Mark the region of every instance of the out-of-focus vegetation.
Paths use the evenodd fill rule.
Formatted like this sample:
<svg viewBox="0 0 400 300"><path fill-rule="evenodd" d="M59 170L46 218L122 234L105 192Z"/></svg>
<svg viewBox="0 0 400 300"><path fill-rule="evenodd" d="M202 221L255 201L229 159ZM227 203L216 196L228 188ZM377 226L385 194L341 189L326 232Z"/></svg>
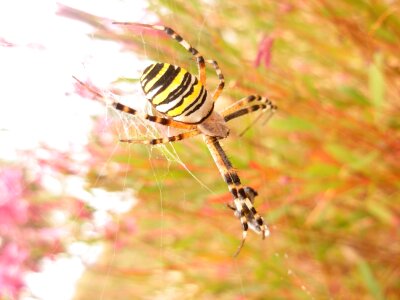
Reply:
<svg viewBox="0 0 400 300"><path fill-rule="evenodd" d="M64 179L68 176L79 176L81 166L75 165L70 152L65 153L43 146L39 151L19 151L19 163L8 163L0 161L0 294L0 300L19 299L22 294L28 297L32 295L26 287L26 277L28 273L40 271L44 260L50 261L65 253L74 239L78 240L95 241L94 237L90 236L82 229L93 223L93 210L81 199L61 192L56 183ZM105 234L99 234L102 238Z"/></svg>
<svg viewBox="0 0 400 300"><path fill-rule="evenodd" d="M90 270L82 281L76 299L269 299L398 299L400 292L400 244L399 240L400 212L400 117L400 23L398 2L389 0L315 1L152 1L148 11L156 12L162 24L172 27L208 58L217 60L226 77L226 88L219 102L223 106L249 94L266 95L279 106L279 111L268 124L256 123L242 137L238 134L258 116L246 117L231 124L231 135L223 144L244 183L258 190L257 206L271 226L271 236L264 241L254 234L250 234L243 250L237 259L231 258L240 241L240 223L224 205L231 197L201 139L197 138L174 145L182 161L213 193L202 186L178 163L168 161L156 151L151 152L142 145L133 146L121 145L108 160L118 138L110 142L102 141L100 136L92 149L98 168L93 168L89 179L92 185L117 190L131 187L137 190L140 201L127 217L136 218L138 232L120 248L110 244L102 260ZM103 20L82 14L78 18L95 24L98 37L114 40L147 59L178 64L195 71L195 64L191 56L164 35L141 29L104 26ZM217 84L217 78L210 68L208 84L211 88Z"/></svg>

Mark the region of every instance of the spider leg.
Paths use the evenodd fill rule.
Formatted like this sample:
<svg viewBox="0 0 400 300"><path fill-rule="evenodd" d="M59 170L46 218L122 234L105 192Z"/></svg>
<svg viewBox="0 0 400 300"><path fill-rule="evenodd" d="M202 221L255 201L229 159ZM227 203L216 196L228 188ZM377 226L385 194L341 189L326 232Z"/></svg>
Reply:
<svg viewBox="0 0 400 300"><path fill-rule="evenodd" d="M207 63L211 64L214 68L218 77L219 81L219 85L218 86L214 92L212 96L213 101L216 101L219 97L223 90L225 83L224 76L216 60L206 60Z"/></svg>
<svg viewBox="0 0 400 300"><path fill-rule="evenodd" d="M254 204L254 198L259 194L253 188L249 187L244 187L246 193L251 202ZM230 209L236 212L236 209L232 204L228 203L227 206Z"/></svg>
<svg viewBox="0 0 400 300"><path fill-rule="evenodd" d="M171 28L160 25L152 25L139 23L119 22L113 22L113 24L124 25L130 25L143 27L165 32L169 36L176 41L196 58L198 66L199 72L199 76L200 82L204 85L206 84L205 61L202 55L177 33Z"/></svg>
<svg viewBox="0 0 400 300"><path fill-rule="evenodd" d="M144 140L124 139L120 139L120 142L132 143L139 144L145 144L152 145L163 144L182 140L199 135L201 132L197 130L191 130L193 131L186 132L173 136L162 138L152 139L148 140Z"/></svg>
<svg viewBox="0 0 400 300"><path fill-rule="evenodd" d="M222 113L226 122L231 120L256 111L261 110L266 110L271 111L271 117L275 112L277 110L277 106L272 103L271 101L264 97L256 96L250 96L240 100L227 109ZM244 107L248 104L252 104L250 106ZM257 101L254 104L253 101Z"/></svg>
<svg viewBox="0 0 400 300"><path fill-rule="evenodd" d="M257 95L250 95L248 96L243 98L235 102L229 106L225 109L224 109L222 113L225 114L229 114L239 109L240 108L245 106L253 102L260 102L261 98L261 96Z"/></svg>
<svg viewBox="0 0 400 300"><path fill-rule="evenodd" d="M242 108L244 107L248 107L256 105L265 105L266 107L270 107L271 110L276 110L277 108L268 98L260 96L261 95L250 95L239 100L231 105L222 112L223 116L225 116L237 111Z"/></svg>
<svg viewBox="0 0 400 300"><path fill-rule="evenodd" d="M249 96L244 98L230 108L225 111L232 112L228 114L224 113L224 118L226 122L250 113L261 109L263 110L267 109L272 111L273 114L276 110L278 108L267 99L268 98L257 96ZM120 141L129 143L146 144L154 145L161 144L178 141L192 137L201 134L201 132L197 130L194 130L189 132L178 134L178 135L169 137L147 140L121 139ZM162 118L148 115L145 115L144 118L150 121L158 123L169 126L181 128L187 128L187 125L182 123L176 122L169 119ZM133 109L119 103L115 103L113 106L117 109L125 112L131 114L136 115L137 111ZM251 103L255 101L262 104L254 104L251 106L244 108L236 110L233 109L242 107L249 103ZM254 202L254 196L248 196L252 203ZM253 193L257 193L251 188L247 187L244 189L253 190L252 194ZM233 207L228 205L228 207L232 209Z"/></svg>
<svg viewBox="0 0 400 300"><path fill-rule="evenodd" d="M196 128L196 126L179 122L166 118L145 114L141 114L136 110L118 102L116 102L111 105L116 109L119 110L128 114L141 116L142 118L152 122L167 126L184 129L192 129Z"/></svg>
<svg viewBox="0 0 400 300"><path fill-rule="evenodd" d="M216 164L230 191L234 198L235 212L239 218L243 228L242 235L242 241L235 255L239 253L244 244L249 226L249 222L255 226L255 230L251 227L256 233L262 233L263 239L269 232L267 226L264 222L263 218L260 216L254 207L252 201L249 197L254 198L255 194L251 195L248 189L242 187L241 182L236 172L233 168L232 165L218 141L217 137L204 136L205 141Z"/></svg>
<svg viewBox="0 0 400 300"><path fill-rule="evenodd" d="M265 104L258 104L245 108L241 109L225 116L224 115L224 120L227 122L231 120L242 116L259 110L266 110L271 111L271 115L269 118L275 113L276 109L277 108L272 108L271 110L271 107Z"/></svg>
<svg viewBox="0 0 400 300"><path fill-rule="evenodd" d="M196 128L196 126L175 121L170 119L141 113L136 110L118 102L113 102L111 105L116 109L129 114L138 116L151 122L157 123L159 124L176 128L185 129L191 130ZM105 96L101 94L98 90L94 88L89 86L74 76L73 77L78 83L86 88L90 92L95 96L99 98L105 98Z"/></svg>

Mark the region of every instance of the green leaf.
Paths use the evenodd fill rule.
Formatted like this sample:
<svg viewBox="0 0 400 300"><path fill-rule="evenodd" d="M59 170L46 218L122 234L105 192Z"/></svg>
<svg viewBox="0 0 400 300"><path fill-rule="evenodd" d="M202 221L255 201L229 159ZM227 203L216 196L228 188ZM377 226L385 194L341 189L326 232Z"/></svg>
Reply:
<svg viewBox="0 0 400 300"><path fill-rule="evenodd" d="M368 99L357 89L353 87L349 86L344 86L340 88L340 92L344 94L347 97L356 102L358 102L354 104L366 105L370 104L369 103Z"/></svg>
<svg viewBox="0 0 400 300"><path fill-rule="evenodd" d="M368 201L366 204L366 208L369 213L375 217L380 221L385 224L392 224L393 217L392 214L388 208L383 205L385 204L378 201Z"/></svg>
<svg viewBox="0 0 400 300"><path fill-rule="evenodd" d="M368 263L364 260L360 260L358 264L358 269L362 278L363 281L370 294L371 294L374 299L380 300L384 300L385 298L379 283L376 279Z"/></svg>
<svg viewBox="0 0 400 300"><path fill-rule="evenodd" d="M372 165L373 161L377 159L379 155L378 152L374 151L372 152L367 154L363 154L357 155L353 157L355 159L349 163L349 167L355 171L366 172L368 173L369 171L368 167Z"/></svg>
<svg viewBox="0 0 400 300"><path fill-rule="evenodd" d="M342 146L338 144L329 144L325 146L325 150L330 154L337 160L340 162L345 163L350 163L352 160L353 159L349 149Z"/></svg>
<svg viewBox="0 0 400 300"><path fill-rule="evenodd" d="M374 106L377 108L381 108L384 100L385 88L384 75L382 71L383 65L383 55L380 53L376 53L374 56L374 61L372 65L370 65L368 74L369 78L369 84L370 98Z"/></svg>
<svg viewBox="0 0 400 300"><path fill-rule="evenodd" d="M391 31L384 29L386 28L380 27L376 30L375 35L382 39L386 40L388 42L392 43L396 43L397 38Z"/></svg>
<svg viewBox="0 0 400 300"><path fill-rule="evenodd" d="M274 122L271 122L271 126L275 128L282 130L294 132L292 131L303 131L305 132L313 130L317 127L312 123L304 119L299 118L295 117L287 117L289 118L281 119L275 119Z"/></svg>
<svg viewBox="0 0 400 300"><path fill-rule="evenodd" d="M356 153L348 148L342 146L338 144L330 144L325 146L326 151L330 154L337 160L342 163L346 164L350 169L357 171L366 171L366 167L370 166L375 159L379 156L378 152L374 151L367 153Z"/></svg>
<svg viewBox="0 0 400 300"><path fill-rule="evenodd" d="M329 164L321 163L315 163L311 165L306 169L306 174L311 176L312 177L320 178L327 177L337 176L339 169L337 166Z"/></svg>

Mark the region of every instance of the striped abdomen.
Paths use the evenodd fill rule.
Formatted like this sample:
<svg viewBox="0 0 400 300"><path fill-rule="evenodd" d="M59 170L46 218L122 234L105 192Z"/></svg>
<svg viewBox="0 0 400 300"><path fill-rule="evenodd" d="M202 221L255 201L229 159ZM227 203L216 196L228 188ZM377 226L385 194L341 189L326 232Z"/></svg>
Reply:
<svg viewBox="0 0 400 300"><path fill-rule="evenodd" d="M147 67L144 71L140 79L142 88L147 98L156 109L156 110L174 120L185 123L194 124L203 122L213 111L213 101L207 97L207 91L203 84L200 83L196 76L192 75L186 70L176 66L165 63L156 63Z"/></svg>

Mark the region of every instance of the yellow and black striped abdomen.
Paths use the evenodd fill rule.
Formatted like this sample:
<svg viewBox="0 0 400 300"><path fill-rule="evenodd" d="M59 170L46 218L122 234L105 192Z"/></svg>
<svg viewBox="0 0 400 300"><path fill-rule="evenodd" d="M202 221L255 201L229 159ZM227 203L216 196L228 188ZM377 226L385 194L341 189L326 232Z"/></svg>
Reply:
<svg viewBox="0 0 400 300"><path fill-rule="evenodd" d="M142 88L147 98L156 109L156 110L174 120L177 121L190 124L195 124L203 122L213 111L213 103L212 99L207 97L207 91L204 85L200 83L197 77L191 74L186 70L177 66L172 65L165 63L156 63L147 67L144 71L140 79Z"/></svg>

